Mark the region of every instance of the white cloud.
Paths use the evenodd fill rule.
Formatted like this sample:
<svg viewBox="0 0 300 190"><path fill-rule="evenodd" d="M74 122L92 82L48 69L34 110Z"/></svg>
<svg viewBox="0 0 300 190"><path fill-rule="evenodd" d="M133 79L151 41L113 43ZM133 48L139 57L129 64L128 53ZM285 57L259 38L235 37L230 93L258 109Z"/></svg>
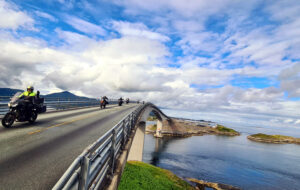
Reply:
<svg viewBox="0 0 300 190"><path fill-rule="evenodd" d="M62 8L66 9L70 9L74 8L76 1L77 0L55 0L61 4Z"/></svg>
<svg viewBox="0 0 300 190"><path fill-rule="evenodd" d="M124 36L134 36L143 37L154 40L165 41L169 41L170 39L170 38L166 36L156 32L150 31L150 30L147 26L142 23L133 23L121 21L114 21L112 24L114 29Z"/></svg>
<svg viewBox="0 0 300 190"><path fill-rule="evenodd" d="M295 121L292 119L286 119L282 122L287 123L293 123Z"/></svg>
<svg viewBox="0 0 300 190"><path fill-rule="evenodd" d="M26 29L34 30L33 26L34 22L34 20L26 13L19 10L18 9L15 5L9 3L4 0L0 0L0 28L8 29L12 29L15 30L21 27L22 27Z"/></svg>
<svg viewBox="0 0 300 190"><path fill-rule="evenodd" d="M299 64L291 59L299 58L299 27L300 19L296 13L298 9L289 4L286 9L290 11L291 15L286 11L278 11L282 3L276 2L272 3L271 9L265 9L272 20L282 24L276 26L271 23L258 23L250 18L251 12L256 6L259 1L254 0L245 2L224 0L204 1L190 1L168 0L142 1L130 0L125 2L117 0L118 4L125 7L126 13L137 17L131 17L131 22L123 21L99 20L106 26L110 26L112 30L110 39L100 40L94 35L105 36L108 32L101 26L75 16L65 16L65 22L81 33L62 30L63 26L54 30L54 39L60 43L50 46L48 42L34 37L26 37L13 33L0 31L0 70L4 72L0 76L0 86L22 88L34 80L34 85L43 92L52 92L59 89L68 90L90 96L98 97L104 94L110 97L123 96L151 101L162 107L199 111L219 117L234 119L262 120L283 124L285 120L290 125L299 125L299 101L287 101L283 93L288 92L290 97L299 97L300 93ZM260 77L280 81L280 87L255 88L239 88L230 84L237 76L242 78L253 77ZM206 22L212 15L216 15L224 25L224 31L220 32L211 30ZM33 25L34 20L5 23L0 17L0 25L8 25L2 28L16 29ZM0 0L1 5L6 5L0 11L14 15L29 16L10 5ZM36 11L35 15L54 21L54 17L44 12ZM68 3L70 9L76 5L75 1L58 0L62 3ZM113 39L116 32L122 37ZM174 64L179 67L168 67L169 63Z"/></svg>
<svg viewBox="0 0 300 190"><path fill-rule="evenodd" d="M102 91L101 88L108 89L111 93L114 91L133 92L164 91L169 89L163 86L164 82L171 80L171 78L159 72L153 70L154 65L168 53L164 45L158 42L142 38L130 37L97 42L77 34L64 31L57 29L57 31L61 37L66 37L66 47L59 49L47 48L39 45L44 43L28 44L17 39L11 40L2 39L0 42L0 64L1 70L6 71L6 75L1 75L1 86L15 86L20 88L30 81L29 73L35 73L39 81L48 85L55 84L53 85L64 90L75 90L90 91L91 94L97 96L98 93ZM72 48L67 48L67 46L72 45L77 42L79 47L74 52ZM22 77L23 81L17 79Z"/></svg>
<svg viewBox="0 0 300 190"><path fill-rule="evenodd" d="M247 103L250 102L271 102L278 101L284 94L281 90L273 87L267 87L269 88L259 89L251 88L244 91L243 90L239 90L234 96L234 100L241 102Z"/></svg>
<svg viewBox="0 0 300 190"><path fill-rule="evenodd" d="M185 54L192 54L196 53L200 51L208 53L213 53L219 49L221 44L222 38L221 36L215 33L205 32L193 32L191 33L187 33L183 34L182 39L176 44L180 46L181 46Z"/></svg>
<svg viewBox="0 0 300 190"><path fill-rule="evenodd" d="M171 12L169 11L175 12L181 16L188 17L192 17L202 15L208 15L215 14L221 11L221 10L225 10L229 8L239 8L243 9L244 6L248 8L254 5L257 1L244 2L240 4L236 2L233 2L229 0L222 0L200 1L190 0L186 1L178 0L146 0L142 1L136 0L126 0L128 1L120 0L112 0L116 3L125 7L126 7L126 12L130 14L141 14L146 11L159 13L162 12Z"/></svg>
<svg viewBox="0 0 300 190"><path fill-rule="evenodd" d="M96 41L84 35L83 35L73 32L61 30L60 28L56 28L55 31L56 32L58 37L61 41L65 42L65 45L61 46L60 49L64 49L76 51L82 51L83 47L88 47L96 43Z"/></svg>
<svg viewBox="0 0 300 190"><path fill-rule="evenodd" d="M73 16L68 15L68 16L65 17L65 21L74 28L79 31L87 34L98 35L102 36L106 34L106 31L100 26L95 24Z"/></svg>
<svg viewBox="0 0 300 190"><path fill-rule="evenodd" d="M2 75L0 86L7 86L21 88L34 79L34 84L42 93L55 91L59 89L83 92L87 95L97 97L104 94L110 97L123 96L151 101L162 107L200 111L224 115L229 114L242 118L254 119L257 114L263 119L282 118L286 117L295 121L299 116L297 112L299 104L298 102L286 102L281 100L282 92L275 88L257 89L243 89L227 85L219 88L199 90L190 88L190 83L199 79L200 74L204 79L203 84L219 84L227 80L234 73L244 73L243 69L224 71L211 69L197 70L195 74L191 74L195 65L188 66L181 69L163 67L156 65L169 53L162 43L144 38L126 37L104 41L95 41L83 38L80 34L71 33L58 29L59 35L79 35L78 45L82 44L86 49L80 51L79 47L75 52L66 46L73 44L71 39L62 50L44 47L43 43L38 41L34 44L27 44L26 40L20 41L11 37L0 40L0 68L8 75ZM93 42L86 45L85 40Z"/></svg>
<svg viewBox="0 0 300 190"><path fill-rule="evenodd" d="M53 16L45 12L37 11L35 11L35 14L40 17L45 18L53 22L57 22L58 20Z"/></svg>
<svg viewBox="0 0 300 190"><path fill-rule="evenodd" d="M185 32L196 32L203 31L205 28L202 23L203 22L199 22L199 20L174 20L172 24L173 24L173 25L176 30L176 31Z"/></svg>
<svg viewBox="0 0 300 190"><path fill-rule="evenodd" d="M277 1L274 3L268 5L265 9L269 12L271 13L271 18L275 20L278 20L286 22L290 22L290 21L295 19L295 18L299 17L300 6L298 1L296 0L284 0L282 1Z"/></svg>
<svg viewBox="0 0 300 190"><path fill-rule="evenodd" d="M285 91L288 92L289 97L300 97L300 64L299 62L294 65L293 66L286 69L282 70L279 76L279 80L281 81L280 87Z"/></svg>

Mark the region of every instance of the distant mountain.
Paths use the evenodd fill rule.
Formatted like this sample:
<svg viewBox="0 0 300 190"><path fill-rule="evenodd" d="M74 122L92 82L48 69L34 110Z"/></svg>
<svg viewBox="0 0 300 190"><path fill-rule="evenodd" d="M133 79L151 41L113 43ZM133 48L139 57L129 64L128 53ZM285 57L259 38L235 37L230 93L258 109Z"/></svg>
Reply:
<svg viewBox="0 0 300 190"><path fill-rule="evenodd" d="M59 98L76 99L92 99L90 98L78 96L74 94L67 91L63 91L63 92L47 94L48 95L41 95L42 97L49 98ZM17 92L23 92L24 90L17 89L5 88L0 88L0 96L12 96Z"/></svg>
<svg viewBox="0 0 300 190"><path fill-rule="evenodd" d="M64 92L53 93L46 95L43 96L45 97L49 97L54 98L52 97L63 98L75 98L79 97L77 96L76 95L71 93L67 91L62 91Z"/></svg>
<svg viewBox="0 0 300 190"><path fill-rule="evenodd" d="M23 90L18 89L4 88L0 88L0 96L13 96L15 93L19 92L23 92Z"/></svg>
<svg viewBox="0 0 300 190"><path fill-rule="evenodd" d="M63 92L56 93L52 93L47 95L43 95L43 97L48 98L61 98L76 99L92 99L90 98L78 96L72 93L67 91L63 91Z"/></svg>

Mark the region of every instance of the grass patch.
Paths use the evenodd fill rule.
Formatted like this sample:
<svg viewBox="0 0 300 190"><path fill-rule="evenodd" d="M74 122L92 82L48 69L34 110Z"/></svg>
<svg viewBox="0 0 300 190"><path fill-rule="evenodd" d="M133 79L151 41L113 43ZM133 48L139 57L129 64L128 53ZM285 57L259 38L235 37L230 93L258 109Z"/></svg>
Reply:
<svg viewBox="0 0 300 190"><path fill-rule="evenodd" d="M218 131L222 132L226 132L239 133L233 129L229 128L226 127L218 124L216 128Z"/></svg>
<svg viewBox="0 0 300 190"><path fill-rule="evenodd" d="M159 190L172 189L172 190L195 189L186 182L175 175L171 172L142 162L134 161L127 162L119 185L118 190L154 190Z"/></svg>
<svg viewBox="0 0 300 190"><path fill-rule="evenodd" d="M256 138L267 139L279 140L288 139L294 139L293 137L281 135L269 135L261 133L257 133L259 134L249 135Z"/></svg>

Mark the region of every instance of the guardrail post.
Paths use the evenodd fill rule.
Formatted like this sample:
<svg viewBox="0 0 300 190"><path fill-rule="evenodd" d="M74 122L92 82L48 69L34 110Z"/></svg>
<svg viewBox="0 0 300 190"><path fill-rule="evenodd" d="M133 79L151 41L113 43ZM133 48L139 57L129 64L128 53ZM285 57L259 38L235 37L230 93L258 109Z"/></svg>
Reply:
<svg viewBox="0 0 300 190"><path fill-rule="evenodd" d="M60 98L58 98L58 104L57 108L59 111L60 107Z"/></svg>
<svg viewBox="0 0 300 190"><path fill-rule="evenodd" d="M66 108L68 109L73 106L71 104L70 98L66 99L67 102L66 103Z"/></svg>
<svg viewBox="0 0 300 190"><path fill-rule="evenodd" d="M131 131L132 130L131 119L131 115L129 115L128 123L128 127Z"/></svg>
<svg viewBox="0 0 300 190"><path fill-rule="evenodd" d="M80 190L84 190L88 189L89 174L90 166L90 159L86 156L85 155L81 161L81 165L80 169L81 167L80 174L79 185L78 189Z"/></svg>
<svg viewBox="0 0 300 190"><path fill-rule="evenodd" d="M133 114L133 125L137 124L136 123L136 116L137 118L136 114L137 115L134 111L132 114Z"/></svg>
<svg viewBox="0 0 300 190"><path fill-rule="evenodd" d="M110 173L112 177L114 173L115 161L115 156L114 158L115 153L116 139L116 130L114 130L116 129L112 130L112 139L111 154L111 168L110 168L111 170Z"/></svg>
<svg viewBox="0 0 300 190"><path fill-rule="evenodd" d="M125 120L123 120L122 123L123 137L122 147L121 145L122 149L123 150L124 150L127 137L128 137L128 133L126 129L125 122Z"/></svg>
<svg viewBox="0 0 300 190"><path fill-rule="evenodd" d="M131 129L134 129L134 118L132 113L130 116L131 119L130 120L131 125L130 123L131 126Z"/></svg>

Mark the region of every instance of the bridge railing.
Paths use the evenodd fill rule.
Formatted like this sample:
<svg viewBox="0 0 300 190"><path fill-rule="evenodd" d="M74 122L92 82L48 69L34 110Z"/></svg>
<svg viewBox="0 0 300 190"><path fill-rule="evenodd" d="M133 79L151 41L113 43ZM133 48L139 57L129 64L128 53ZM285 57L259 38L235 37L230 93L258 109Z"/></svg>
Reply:
<svg viewBox="0 0 300 190"><path fill-rule="evenodd" d="M72 109L84 107L93 106L99 106L100 104L100 100L98 99L88 99L68 98L58 98L53 97L49 98L45 98L44 106L45 104L47 107L47 112L51 111L62 110ZM7 111L8 113L8 101L9 103L11 97L7 96L0 96L0 117L6 113ZM119 100L115 99L110 99L108 100L109 104L117 104ZM130 101L135 103L137 101Z"/></svg>
<svg viewBox="0 0 300 190"><path fill-rule="evenodd" d="M82 190L91 189L98 189L104 185L104 180L109 176L113 176L115 168L115 164L117 159L121 153L127 142L132 130L136 124L136 123L141 112L149 103L138 106L138 108L128 115L123 118L122 120L90 146L84 150L82 154L76 158L53 188L54 190L69 189L78 189Z"/></svg>

